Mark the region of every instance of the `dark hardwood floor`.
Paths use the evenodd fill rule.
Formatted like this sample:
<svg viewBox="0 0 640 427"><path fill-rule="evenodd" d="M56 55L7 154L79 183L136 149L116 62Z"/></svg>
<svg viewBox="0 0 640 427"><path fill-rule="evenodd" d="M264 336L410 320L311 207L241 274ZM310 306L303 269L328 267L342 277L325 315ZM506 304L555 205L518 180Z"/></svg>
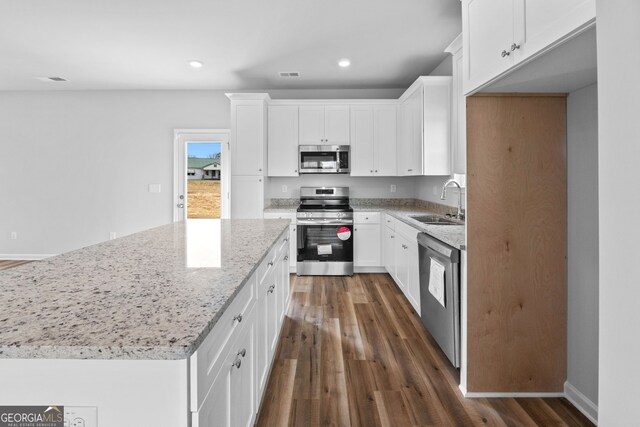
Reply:
<svg viewBox="0 0 640 427"><path fill-rule="evenodd" d="M258 426L487 426L589 426L594 425L564 398L492 399L464 399L458 387L458 376L422 326L416 313L387 274L359 274L352 277L292 277L292 301L284 324L276 357L257 422Z"/></svg>
<svg viewBox="0 0 640 427"><path fill-rule="evenodd" d="M0 270L3 270L18 266L24 264L31 262L32 261L12 260L0 260Z"/></svg>

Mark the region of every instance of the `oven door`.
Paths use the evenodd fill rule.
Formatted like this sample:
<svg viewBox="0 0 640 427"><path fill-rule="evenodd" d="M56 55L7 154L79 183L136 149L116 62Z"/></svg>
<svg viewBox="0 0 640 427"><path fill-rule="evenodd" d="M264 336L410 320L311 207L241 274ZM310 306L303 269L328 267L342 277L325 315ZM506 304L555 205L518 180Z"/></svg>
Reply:
<svg viewBox="0 0 640 427"><path fill-rule="evenodd" d="M302 275L353 275L353 222L349 220L297 219L297 274Z"/></svg>

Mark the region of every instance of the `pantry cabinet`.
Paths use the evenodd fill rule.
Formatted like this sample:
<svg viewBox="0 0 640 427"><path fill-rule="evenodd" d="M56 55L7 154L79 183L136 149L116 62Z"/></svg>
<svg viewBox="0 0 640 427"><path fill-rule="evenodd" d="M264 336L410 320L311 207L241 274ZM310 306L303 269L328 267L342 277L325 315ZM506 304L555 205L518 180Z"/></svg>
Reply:
<svg viewBox="0 0 640 427"><path fill-rule="evenodd" d="M350 141L349 116L349 105L301 105L299 108L299 145L348 145Z"/></svg>
<svg viewBox="0 0 640 427"><path fill-rule="evenodd" d="M462 9L464 44L464 92L469 94L479 89L525 61L561 43L595 23L595 0L463 0Z"/></svg>
<svg viewBox="0 0 640 427"><path fill-rule="evenodd" d="M350 129L351 135L351 176L395 176L397 172L396 160L397 142L397 124L398 108L396 103L387 105L352 105Z"/></svg>
<svg viewBox="0 0 640 427"><path fill-rule="evenodd" d="M400 98L400 119L397 163L399 176L427 175L428 176L449 175L451 170L451 94L452 78L448 76L430 76L419 78Z"/></svg>
<svg viewBox="0 0 640 427"><path fill-rule="evenodd" d="M271 105L268 109L268 176L289 177L299 175L298 170L298 106L276 105Z"/></svg>

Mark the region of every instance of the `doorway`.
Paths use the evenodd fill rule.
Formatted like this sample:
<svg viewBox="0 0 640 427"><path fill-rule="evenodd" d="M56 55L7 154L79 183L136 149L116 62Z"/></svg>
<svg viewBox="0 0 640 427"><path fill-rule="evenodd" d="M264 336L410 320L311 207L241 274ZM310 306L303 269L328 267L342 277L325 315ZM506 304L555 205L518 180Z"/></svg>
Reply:
<svg viewBox="0 0 640 427"><path fill-rule="evenodd" d="M229 218L229 130L175 130L174 178L174 222L189 219L210 219Z"/></svg>

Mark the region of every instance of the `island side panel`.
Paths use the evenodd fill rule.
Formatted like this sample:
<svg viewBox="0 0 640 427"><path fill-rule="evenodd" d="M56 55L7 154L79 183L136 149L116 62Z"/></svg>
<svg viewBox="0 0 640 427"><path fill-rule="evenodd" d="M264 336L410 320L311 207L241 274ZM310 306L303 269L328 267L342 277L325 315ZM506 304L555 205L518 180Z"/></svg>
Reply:
<svg viewBox="0 0 640 427"><path fill-rule="evenodd" d="M89 406L97 407L99 427L138 427L142 426L167 427L188 427L189 418L188 391L188 360L68 360L46 359L2 359L0 363L0 376L2 384L0 391L0 405L40 405Z"/></svg>

